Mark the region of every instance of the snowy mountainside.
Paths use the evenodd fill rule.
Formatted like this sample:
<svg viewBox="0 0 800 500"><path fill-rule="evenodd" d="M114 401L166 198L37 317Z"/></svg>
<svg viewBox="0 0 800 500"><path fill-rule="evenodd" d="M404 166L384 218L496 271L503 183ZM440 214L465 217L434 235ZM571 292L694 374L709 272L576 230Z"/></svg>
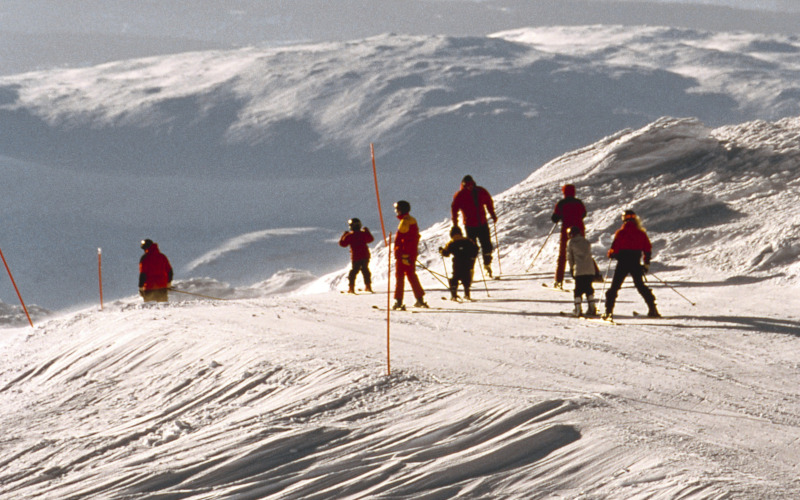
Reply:
<svg viewBox="0 0 800 500"><path fill-rule="evenodd" d="M0 78L0 169L8 182L1 185L4 213L10 219L2 244L27 302L51 310L97 303L96 248L103 247L106 298L121 298L134 292L140 239L153 238L169 256L180 280L210 278L244 288L291 267L320 275L344 267L348 255L334 243L348 218L357 216L374 231L379 225L374 203L369 144L375 143L384 213L390 214L393 201L408 198L423 228L447 216L450 197L467 172L494 194L510 188L552 159L623 130L641 128L663 116L696 117L711 128L755 119L774 120L798 114L797 69L800 65L800 45L794 37L757 34L723 34L665 28L583 26L568 29L535 28L487 37L383 35L362 40L194 53L115 62L88 68L42 71ZM564 45L565 36L596 41L596 45ZM3 286L0 297L5 304L17 302L12 290ZM220 255L198 266L204 255ZM318 228L301 235L297 228Z"/></svg>
<svg viewBox="0 0 800 500"><path fill-rule="evenodd" d="M598 142L555 159L534 172L526 180L495 197L499 220L495 228L501 249L501 265L511 272L524 271L543 244L545 236L551 228L550 216L564 183L573 183L588 209L587 236L601 265L606 263L605 255L624 209L632 208L641 216L654 244L653 270L682 268L688 277L698 266L709 267L737 279L760 279L777 277L796 283L800 275L800 120L795 118L771 122L758 121L712 129L693 119L663 118L641 129L621 131ZM422 261L431 267L442 261L435 250L447 241L450 224L449 219L433 226L423 233ZM539 258L541 262L551 262L555 253L554 236ZM380 271L385 268L385 252L379 252L380 260L374 267ZM336 274L326 278L336 285L345 275Z"/></svg>

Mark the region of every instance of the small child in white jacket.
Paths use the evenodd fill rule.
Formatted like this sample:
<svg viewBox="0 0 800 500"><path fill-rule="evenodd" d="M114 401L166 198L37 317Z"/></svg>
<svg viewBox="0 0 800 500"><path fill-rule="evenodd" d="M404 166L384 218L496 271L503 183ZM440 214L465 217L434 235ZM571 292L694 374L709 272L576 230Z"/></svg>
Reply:
<svg viewBox="0 0 800 500"><path fill-rule="evenodd" d="M572 226L568 231L567 255L570 271L575 283L574 293L575 315L582 316L582 296L586 294L587 304L587 316L597 316L593 285L592 284L598 273L596 264L592 256L591 245L582 233L581 228Z"/></svg>

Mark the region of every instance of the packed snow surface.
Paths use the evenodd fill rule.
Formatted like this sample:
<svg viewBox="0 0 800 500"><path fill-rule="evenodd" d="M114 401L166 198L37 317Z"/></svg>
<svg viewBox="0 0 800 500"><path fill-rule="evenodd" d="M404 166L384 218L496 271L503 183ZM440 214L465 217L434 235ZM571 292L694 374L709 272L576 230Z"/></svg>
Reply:
<svg viewBox="0 0 800 500"><path fill-rule="evenodd" d="M798 478L800 427L800 338L798 187L800 120L790 119L710 129L696 120L663 118L637 130L625 130L555 159L497 197L500 256L493 266L500 279L476 282L472 302L450 302L441 280L446 265L434 250L446 241L447 220L424 230L420 272L431 309L387 313L385 250L381 241L373 247L377 294L340 294L345 268L318 280L296 270L249 288L230 287L213 280L178 280L177 287L221 300L174 294L169 304L144 305L134 296L39 322L36 327L4 329L0 381L2 440L0 495L5 498L698 498L796 498L800 493ZM650 278L664 319L635 316L645 305L632 287L622 288L615 325L560 315L571 308L572 295L540 286L552 280L555 243L546 239L550 214L562 183L572 181L589 209L588 235L602 269L610 265L604 255L623 209L633 207L642 217L656 248ZM266 298L260 291L284 287L294 293ZM254 234L239 246L268 235Z"/></svg>

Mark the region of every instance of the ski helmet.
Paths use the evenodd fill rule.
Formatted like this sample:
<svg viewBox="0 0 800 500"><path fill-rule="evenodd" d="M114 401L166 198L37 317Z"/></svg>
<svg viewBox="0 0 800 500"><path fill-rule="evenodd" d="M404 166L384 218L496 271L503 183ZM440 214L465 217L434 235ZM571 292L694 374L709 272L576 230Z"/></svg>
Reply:
<svg viewBox="0 0 800 500"><path fill-rule="evenodd" d="M140 246L143 250L146 250L150 248L154 243L151 239L145 239L141 241Z"/></svg>
<svg viewBox="0 0 800 500"><path fill-rule="evenodd" d="M409 202L404 200L399 200L401 201L397 201L394 205L395 210L400 214L406 214L410 212L410 204Z"/></svg>
<svg viewBox="0 0 800 500"><path fill-rule="evenodd" d="M357 218L352 218L348 220L348 222L349 228L354 231L359 231L362 226L361 221Z"/></svg>

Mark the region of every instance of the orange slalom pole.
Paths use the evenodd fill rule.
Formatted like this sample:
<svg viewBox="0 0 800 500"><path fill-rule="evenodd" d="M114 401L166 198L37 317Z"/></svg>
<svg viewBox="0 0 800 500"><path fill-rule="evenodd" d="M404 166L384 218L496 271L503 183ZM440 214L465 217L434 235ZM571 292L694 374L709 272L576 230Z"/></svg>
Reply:
<svg viewBox="0 0 800 500"><path fill-rule="evenodd" d="M392 256L391 252L392 234L391 231L388 238L387 257L388 264L387 287L387 359L387 376L391 376L390 346L390 326L391 304L391 286Z"/></svg>
<svg viewBox="0 0 800 500"><path fill-rule="evenodd" d="M0 249L0 257L2 260L6 269L10 279L18 297L24 311L31 327L34 327L30 316L21 295L13 277L9 267L3 254Z"/></svg>
<svg viewBox="0 0 800 500"><path fill-rule="evenodd" d="M100 305L100 309L103 310L103 293L102 270L102 249L98 247L98 253L97 251L98 259L98 267L99 287Z"/></svg>
<svg viewBox="0 0 800 500"><path fill-rule="evenodd" d="M385 243L387 242L387 238L383 215L382 210L378 184L376 164L375 156L375 152L373 143L370 143L370 147L372 163L374 182L375 186L378 209L381 226L383 237Z"/></svg>

